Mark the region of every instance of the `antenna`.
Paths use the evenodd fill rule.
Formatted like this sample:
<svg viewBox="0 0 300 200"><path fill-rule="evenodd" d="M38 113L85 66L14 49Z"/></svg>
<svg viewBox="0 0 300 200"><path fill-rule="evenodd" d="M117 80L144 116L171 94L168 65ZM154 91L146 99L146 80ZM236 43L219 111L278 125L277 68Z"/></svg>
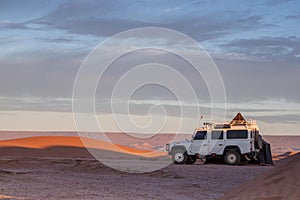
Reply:
<svg viewBox="0 0 300 200"><path fill-rule="evenodd" d="M197 128L200 127L201 123L201 120L204 118L203 115L201 115L198 122L197 127Z"/></svg>

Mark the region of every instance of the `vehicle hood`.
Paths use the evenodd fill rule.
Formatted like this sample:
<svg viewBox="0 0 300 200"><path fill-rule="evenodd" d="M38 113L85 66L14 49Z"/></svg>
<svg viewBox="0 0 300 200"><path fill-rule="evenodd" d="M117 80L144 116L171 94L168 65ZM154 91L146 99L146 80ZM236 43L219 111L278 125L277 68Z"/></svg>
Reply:
<svg viewBox="0 0 300 200"><path fill-rule="evenodd" d="M187 140L175 141L169 144L174 145L184 145L192 143L191 142L191 140L185 139Z"/></svg>

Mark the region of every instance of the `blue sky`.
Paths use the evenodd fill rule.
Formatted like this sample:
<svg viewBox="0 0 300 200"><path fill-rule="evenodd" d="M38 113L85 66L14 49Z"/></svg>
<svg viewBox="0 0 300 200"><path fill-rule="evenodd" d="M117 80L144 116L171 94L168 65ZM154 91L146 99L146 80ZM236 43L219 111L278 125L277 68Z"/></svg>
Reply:
<svg viewBox="0 0 300 200"><path fill-rule="evenodd" d="M85 56L99 43L109 36L133 28L153 26L173 29L186 34L201 44L214 59L223 77L226 90L228 104L228 115L231 116L237 111L243 110L246 115L262 121L270 127L277 123L283 122L295 126L300 120L300 95L299 91L300 79L300 10L300 2L295 0L237 1L107 1L65 1L61 0L53 1L29 1L0 0L0 109L2 113L2 118L8 119L5 114L11 112L16 116L20 112L71 112L70 101L74 79L77 71ZM0 129L14 129L9 126Z"/></svg>

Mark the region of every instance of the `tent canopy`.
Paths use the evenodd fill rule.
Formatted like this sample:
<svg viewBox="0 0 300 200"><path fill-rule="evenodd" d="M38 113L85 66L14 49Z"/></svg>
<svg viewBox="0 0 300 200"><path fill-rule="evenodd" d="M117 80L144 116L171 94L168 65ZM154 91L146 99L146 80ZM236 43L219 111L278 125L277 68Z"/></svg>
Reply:
<svg viewBox="0 0 300 200"><path fill-rule="evenodd" d="M232 125L246 125L246 123L247 123L245 119L241 114L242 113L237 113L237 114L230 123Z"/></svg>

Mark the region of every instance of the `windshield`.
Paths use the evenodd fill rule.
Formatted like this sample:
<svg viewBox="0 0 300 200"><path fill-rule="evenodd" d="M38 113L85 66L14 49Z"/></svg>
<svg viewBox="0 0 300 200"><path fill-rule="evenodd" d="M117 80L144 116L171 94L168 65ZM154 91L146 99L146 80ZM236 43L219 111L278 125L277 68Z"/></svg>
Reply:
<svg viewBox="0 0 300 200"><path fill-rule="evenodd" d="M207 137L207 131L197 131L195 134L193 139L196 140L205 140Z"/></svg>

